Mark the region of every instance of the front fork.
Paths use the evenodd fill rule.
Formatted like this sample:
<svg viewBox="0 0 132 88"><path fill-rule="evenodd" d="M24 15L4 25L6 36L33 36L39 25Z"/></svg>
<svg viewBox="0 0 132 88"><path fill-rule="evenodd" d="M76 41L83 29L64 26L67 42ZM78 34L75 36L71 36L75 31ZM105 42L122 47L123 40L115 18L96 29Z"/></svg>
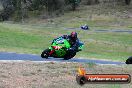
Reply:
<svg viewBox="0 0 132 88"><path fill-rule="evenodd" d="M49 49L51 50L49 53L50 57L55 51L50 45Z"/></svg>
<svg viewBox="0 0 132 88"><path fill-rule="evenodd" d="M49 53L49 55L52 55L55 51L56 50L51 50Z"/></svg>

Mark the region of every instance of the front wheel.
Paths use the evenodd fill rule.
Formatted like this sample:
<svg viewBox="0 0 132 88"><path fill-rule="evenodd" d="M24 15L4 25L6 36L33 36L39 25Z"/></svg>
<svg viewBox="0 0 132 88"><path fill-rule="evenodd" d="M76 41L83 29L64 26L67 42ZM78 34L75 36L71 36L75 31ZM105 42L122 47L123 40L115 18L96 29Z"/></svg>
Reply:
<svg viewBox="0 0 132 88"><path fill-rule="evenodd" d="M41 55L42 58L46 58L47 59L49 55L50 50L48 49L47 49L43 51Z"/></svg>

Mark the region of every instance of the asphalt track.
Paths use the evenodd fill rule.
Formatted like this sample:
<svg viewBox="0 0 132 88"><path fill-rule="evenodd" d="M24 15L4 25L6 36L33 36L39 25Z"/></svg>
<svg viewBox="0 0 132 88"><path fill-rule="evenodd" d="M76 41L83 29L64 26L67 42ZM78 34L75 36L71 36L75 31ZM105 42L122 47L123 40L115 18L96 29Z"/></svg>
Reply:
<svg viewBox="0 0 132 88"><path fill-rule="evenodd" d="M110 64L121 65L126 63L122 62L116 62L112 61L98 60L84 59L73 58L69 60L64 60L61 58L53 58L51 57L47 59L43 58L42 59L39 55L25 54L10 53L4 52L0 52L0 61L4 61L2 60L7 61L5 60L10 61L15 61L13 60L18 61L16 60L20 61L18 60L27 61L25 60L34 61L40 61L47 62L45 61L58 62L73 62L84 63L88 63L103 64Z"/></svg>
<svg viewBox="0 0 132 88"><path fill-rule="evenodd" d="M97 30L92 30L89 32L103 32L101 33L105 32L109 32L120 33L128 33L132 34L132 30L119 29L115 29L107 30L103 29L99 29ZM65 28L63 29L70 30L82 30L84 29L78 28Z"/></svg>

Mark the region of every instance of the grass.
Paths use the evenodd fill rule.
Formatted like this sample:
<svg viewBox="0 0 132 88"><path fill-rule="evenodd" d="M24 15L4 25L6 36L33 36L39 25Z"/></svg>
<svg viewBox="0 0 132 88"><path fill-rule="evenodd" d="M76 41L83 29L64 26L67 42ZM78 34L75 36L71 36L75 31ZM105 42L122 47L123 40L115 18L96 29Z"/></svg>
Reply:
<svg viewBox="0 0 132 88"><path fill-rule="evenodd" d="M25 62L0 62L0 83L1 84L0 87L11 87L16 88L20 87L37 88L68 88L66 87L71 88L109 88L130 88L132 87L132 83L126 84L86 84L82 86L78 85L76 81L76 77L78 68L80 65L86 69L87 74L130 74L130 75L132 74L131 65L130 66L122 65L117 66L115 65L112 66L108 65L103 65L89 64L71 63L52 63L54 62L43 63L33 62L27 61Z"/></svg>
<svg viewBox="0 0 132 88"><path fill-rule="evenodd" d="M113 6L98 5L94 5L92 6L80 6L77 11L72 12L68 13L67 12L64 16L53 19L54 22L56 23L56 22L60 24L65 27L80 27L80 25L87 24L91 27L98 27L102 29L102 28L105 29L110 29L108 28L117 29L117 28L124 29L131 29L131 23L132 19L129 17L132 15L128 13L130 12L131 14L130 10L131 11L132 6L124 6L119 5ZM71 23L73 24L68 24Z"/></svg>
<svg viewBox="0 0 132 88"><path fill-rule="evenodd" d="M125 10L129 11L130 7L128 6L116 7L116 9L110 7L106 8L107 6L105 8L97 5L93 6L84 6L77 9L79 10L72 12L68 12L63 15L63 16L50 19L41 20L37 19L33 19L29 21L27 22L29 23L16 23L6 22L0 23L0 51L12 52L23 53L39 54L50 45L53 39L64 34L68 34L72 31L76 31L78 34L79 39L85 43L85 46L82 52L77 53L76 57L80 58L105 59L110 60L125 61L130 55L131 57L132 47L132 34L128 33L123 33L103 32L95 32L94 30L102 29L109 30L114 29L118 30L119 29L128 30L132 30L131 25L132 18L127 18L127 16L123 14ZM85 23L89 25L91 30L87 31L71 29L67 30L64 28L78 28Z"/></svg>
<svg viewBox="0 0 132 88"><path fill-rule="evenodd" d="M45 49L49 46L52 41L52 39L64 34L68 34L72 31L77 31L79 35L78 35L81 41L82 41L85 43L85 47L83 51L79 53L78 53L76 57L91 58L107 59L112 60L117 60L124 61L127 57L131 55L132 47L132 42L131 38L132 36L131 34L123 33L98 33L91 31L76 30L72 30L56 29L53 30L52 28L44 27L44 29L40 28L39 27L41 26L38 26L38 28L31 25L10 24L5 23L1 23L0 26L0 46L1 46L0 50L3 51L11 52L24 53L28 53L39 54L41 53L43 49Z"/></svg>
<svg viewBox="0 0 132 88"><path fill-rule="evenodd" d="M92 33L90 34L89 32L88 37L87 39L86 37L84 38L86 43L84 43L88 45L85 47L88 47L84 49L91 54L93 54L93 58L95 54L95 57L99 56L98 57L113 59L113 60L117 58L118 57L114 58L116 55L119 56L118 59L120 56L120 60L121 58L123 59L124 57L121 57L126 55L126 57L130 55L131 55L131 47L132 43L131 39L132 35L130 34L126 34L110 33ZM103 56L105 57L102 57Z"/></svg>

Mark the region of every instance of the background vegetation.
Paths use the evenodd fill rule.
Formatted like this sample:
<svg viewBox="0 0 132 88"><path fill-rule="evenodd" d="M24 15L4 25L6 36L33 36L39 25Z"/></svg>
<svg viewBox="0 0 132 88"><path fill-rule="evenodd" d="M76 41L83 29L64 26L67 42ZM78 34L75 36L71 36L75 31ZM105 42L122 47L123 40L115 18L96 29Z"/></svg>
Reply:
<svg viewBox="0 0 132 88"><path fill-rule="evenodd" d="M125 61L130 55L131 57L132 49L132 33L131 35L132 27L132 5L127 5L126 6L125 1L119 0L98 0L99 2L92 0L92 3L87 0L81 0L78 7L73 11L72 6L73 5L66 1L64 6L62 3L62 9L60 9L61 6L55 8L57 8L58 9L48 11L46 6L44 2L43 1L44 7L43 5L39 5L39 7L38 7L34 5L40 1L36 2L31 0L32 2L31 4L30 1L25 4L19 3L18 1L16 2L22 5L16 5L16 7L22 6L25 5L29 7L24 9L21 8L17 8L20 10L15 10L14 6L7 5L13 8L6 12L8 12L12 11L12 15L9 15L8 21L2 21L0 24L0 51L10 52L25 53L39 54L51 44L52 39L53 39L64 34L68 34L72 31L76 31L78 34L79 39L85 43L85 46L82 52L79 52L76 56L76 57L81 58L102 59L112 60ZM80 25L88 24L90 28L90 30L86 31L80 29ZM130 31L128 32L112 32L112 30L119 31L123 30L124 31ZM21 11L25 11L25 15L24 13L20 15L17 13L21 13ZM106 30L105 32L101 32L98 30ZM5 11L5 8L0 11ZM38 4L42 4L42 1L41 3ZM64 0L59 0L62 1Z"/></svg>
<svg viewBox="0 0 132 88"><path fill-rule="evenodd" d="M105 3L117 5L118 4L123 5L124 2L126 5L130 5L131 1L132 0L0 0L1 6L3 8L0 13L0 18L3 22L5 20L9 20L10 17L12 19L10 20L18 21L22 21L23 23L23 20L31 17L34 15L35 16L40 16L40 15L44 18L52 17L56 16L54 17L61 15L65 13L65 11L67 11L71 10L75 11L76 9L80 4L85 5L104 4L102 5L106 4Z"/></svg>

